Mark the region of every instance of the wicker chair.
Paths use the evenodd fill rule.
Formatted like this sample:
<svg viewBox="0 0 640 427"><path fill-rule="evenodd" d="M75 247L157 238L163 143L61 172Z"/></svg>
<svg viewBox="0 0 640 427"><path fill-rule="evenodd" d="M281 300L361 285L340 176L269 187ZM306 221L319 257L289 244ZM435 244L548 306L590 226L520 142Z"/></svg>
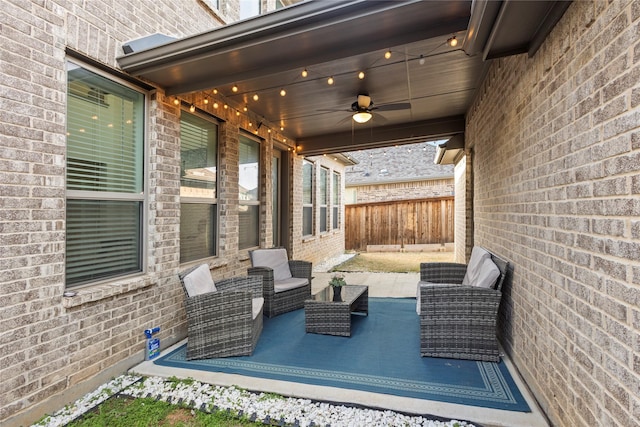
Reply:
<svg viewBox="0 0 640 427"><path fill-rule="evenodd" d="M418 294L420 322L420 351L422 356L477 360L498 362L500 358L496 329L498 310L501 299L501 290L508 267L508 262L487 251L485 255L493 262L499 271L498 279L493 279L498 272L494 272L488 287L479 286L469 278L467 265L454 263L420 263L420 281L418 285ZM474 261L472 256L469 265Z"/></svg>
<svg viewBox="0 0 640 427"><path fill-rule="evenodd" d="M188 276L199 268L204 269L201 265L189 269L179 274L185 293L185 303L188 331L187 360L246 355L251 355L262 331L263 325L263 315L262 278L258 276L236 277L215 282L214 291L189 296ZM207 265L203 264L206 268L210 278L210 273Z"/></svg>
<svg viewBox="0 0 640 427"><path fill-rule="evenodd" d="M282 248L273 248L271 249L257 249L249 252L252 265L248 270L248 275L260 275L263 279L263 293L265 301L264 313L268 318L304 307L304 301L311 298L312 262L297 260L288 260L286 249Z"/></svg>

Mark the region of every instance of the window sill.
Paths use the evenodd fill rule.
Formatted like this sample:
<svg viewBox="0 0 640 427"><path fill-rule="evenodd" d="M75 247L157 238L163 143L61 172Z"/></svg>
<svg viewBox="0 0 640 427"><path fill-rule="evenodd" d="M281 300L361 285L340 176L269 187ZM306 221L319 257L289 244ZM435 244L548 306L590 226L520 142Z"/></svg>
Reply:
<svg viewBox="0 0 640 427"><path fill-rule="evenodd" d="M64 308L71 308L108 298L151 286L153 283L150 275L145 275L127 279L85 287L77 290L72 289L70 290L76 292L75 296L63 297L62 304Z"/></svg>
<svg viewBox="0 0 640 427"><path fill-rule="evenodd" d="M316 236L312 236L314 235L310 236L307 236L302 238L302 242L305 243L310 242L316 240Z"/></svg>

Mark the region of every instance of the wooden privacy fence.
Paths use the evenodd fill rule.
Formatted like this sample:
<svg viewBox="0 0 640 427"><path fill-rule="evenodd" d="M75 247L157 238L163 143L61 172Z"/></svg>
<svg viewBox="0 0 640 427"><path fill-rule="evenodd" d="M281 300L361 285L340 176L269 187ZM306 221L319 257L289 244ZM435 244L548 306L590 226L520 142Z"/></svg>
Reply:
<svg viewBox="0 0 640 427"><path fill-rule="evenodd" d="M436 198L369 203L363 204L345 205L345 246L347 250L366 251L368 245L386 245L437 244L450 243L454 241L454 198L449 196L444 198Z"/></svg>

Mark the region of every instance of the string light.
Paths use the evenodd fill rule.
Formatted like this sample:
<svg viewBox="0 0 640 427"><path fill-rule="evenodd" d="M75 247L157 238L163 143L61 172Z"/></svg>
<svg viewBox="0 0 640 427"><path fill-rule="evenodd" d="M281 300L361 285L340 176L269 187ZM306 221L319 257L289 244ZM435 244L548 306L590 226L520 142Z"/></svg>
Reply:
<svg viewBox="0 0 640 427"><path fill-rule="evenodd" d="M258 101L259 97L258 94L254 94L253 96L253 100L256 101Z"/></svg>
<svg viewBox="0 0 640 427"><path fill-rule="evenodd" d="M334 84L334 80L333 76L332 76L328 78L327 82L329 85L333 85Z"/></svg>
<svg viewBox="0 0 640 427"><path fill-rule="evenodd" d="M214 88L213 91L214 96L216 94L218 94L218 92L217 88Z"/></svg>
<svg viewBox="0 0 640 427"><path fill-rule="evenodd" d="M248 108L246 104L243 108L243 111L247 112L248 110Z"/></svg>
<svg viewBox="0 0 640 427"><path fill-rule="evenodd" d="M453 37L447 40L448 44L452 47L453 47L457 46L458 42L456 36L454 35Z"/></svg>
<svg viewBox="0 0 640 427"><path fill-rule="evenodd" d="M193 113L196 111L196 108L194 104L191 104L189 108L189 110L192 114Z"/></svg>
<svg viewBox="0 0 640 427"><path fill-rule="evenodd" d="M358 75L358 77L360 80L364 79L365 75L366 74L362 71L360 71Z"/></svg>
<svg viewBox="0 0 640 427"><path fill-rule="evenodd" d="M302 74L301 72L302 77L306 78L308 76L308 72L306 68L302 71Z"/></svg>
<svg viewBox="0 0 640 427"><path fill-rule="evenodd" d="M218 102L214 102L213 105L213 106L216 110L219 106Z"/></svg>
<svg viewBox="0 0 640 427"><path fill-rule="evenodd" d="M208 97L205 97L204 100L204 104L207 105L209 104L209 100Z"/></svg>
<svg viewBox="0 0 640 427"><path fill-rule="evenodd" d="M239 90L237 85L234 84L232 88L232 92L236 93Z"/></svg>
<svg viewBox="0 0 640 427"><path fill-rule="evenodd" d="M280 95L283 97L286 96L286 92L284 88L283 87L280 91Z"/></svg>
<svg viewBox="0 0 640 427"><path fill-rule="evenodd" d="M176 106L180 104L180 100L176 97L174 97L173 102L175 106L176 104Z"/></svg>
<svg viewBox="0 0 640 427"><path fill-rule="evenodd" d="M391 51L389 50L387 51L386 51L384 55L385 59L390 59L391 55Z"/></svg>

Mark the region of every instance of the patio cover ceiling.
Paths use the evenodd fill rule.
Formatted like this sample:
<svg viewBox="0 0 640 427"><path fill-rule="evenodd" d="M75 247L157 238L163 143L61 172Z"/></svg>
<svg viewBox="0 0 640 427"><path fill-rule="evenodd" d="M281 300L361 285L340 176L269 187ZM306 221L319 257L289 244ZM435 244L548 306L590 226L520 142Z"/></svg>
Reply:
<svg viewBox="0 0 640 427"><path fill-rule="evenodd" d="M136 51L134 42L128 45L126 51L133 51L117 59L124 71L157 84L171 96L216 89L237 108L245 106L267 125L284 126L284 135L297 141L300 154L311 155L450 138L464 134L464 117L490 60L501 56L524 53L532 56L568 6L569 2L547 1L458 1L386 1L354 0L337 2L310 0L270 13L214 29L207 32ZM412 108L375 112L372 120L364 124L353 123L351 108L359 93L370 95L375 106L409 102ZM459 45L452 48L446 41L455 35ZM300 75L303 69L309 70L306 79ZM328 76L335 79L333 86L327 83ZM235 84L240 89L236 94L230 88ZM389 60L384 57L385 51L392 51ZM366 73L363 79L358 78L359 71ZM286 89L286 96L280 96L281 89ZM258 102L251 98L258 93Z"/></svg>

